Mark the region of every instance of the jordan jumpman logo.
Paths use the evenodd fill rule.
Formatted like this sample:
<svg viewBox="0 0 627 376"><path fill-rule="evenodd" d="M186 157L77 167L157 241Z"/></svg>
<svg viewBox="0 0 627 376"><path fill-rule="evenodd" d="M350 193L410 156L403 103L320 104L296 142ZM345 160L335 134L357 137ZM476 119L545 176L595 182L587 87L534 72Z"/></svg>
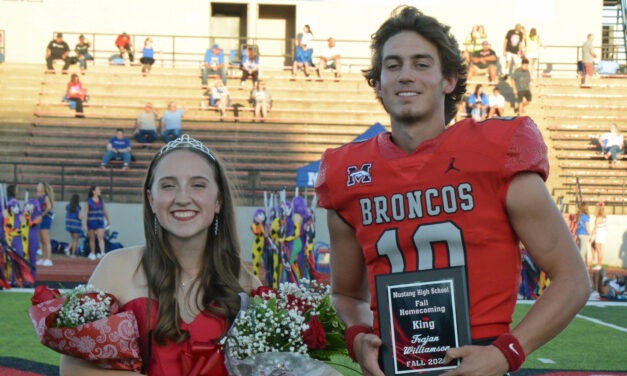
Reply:
<svg viewBox="0 0 627 376"><path fill-rule="evenodd" d="M460 170L454 166L455 158L456 157L452 157L451 161L448 168L445 172L446 173L447 173L452 170L458 171L459 172Z"/></svg>

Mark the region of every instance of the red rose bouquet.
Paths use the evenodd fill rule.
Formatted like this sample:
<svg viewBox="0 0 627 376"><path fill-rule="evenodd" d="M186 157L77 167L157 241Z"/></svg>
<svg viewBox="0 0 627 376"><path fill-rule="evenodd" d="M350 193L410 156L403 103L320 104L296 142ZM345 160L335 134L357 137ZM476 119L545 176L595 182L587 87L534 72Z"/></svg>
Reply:
<svg viewBox="0 0 627 376"><path fill-rule="evenodd" d="M227 356L227 367L232 374L238 375L253 371L253 374L268 374L279 369L286 375L297 374L332 374L336 371L319 361L329 361L332 354L346 354L344 339L344 327L330 303L329 288L314 281L302 280L299 285L291 283L282 283L277 290L262 286L253 292L249 308L241 310L225 340L225 345Z"/></svg>
<svg viewBox="0 0 627 376"><path fill-rule="evenodd" d="M102 292L89 285L81 285L63 295L57 290L51 290L44 286L38 286L31 301L34 305L27 311L41 343L57 352L89 361L103 368L135 371L140 372L142 364L138 342L139 335L136 318L132 312L118 312L118 301L113 295Z"/></svg>

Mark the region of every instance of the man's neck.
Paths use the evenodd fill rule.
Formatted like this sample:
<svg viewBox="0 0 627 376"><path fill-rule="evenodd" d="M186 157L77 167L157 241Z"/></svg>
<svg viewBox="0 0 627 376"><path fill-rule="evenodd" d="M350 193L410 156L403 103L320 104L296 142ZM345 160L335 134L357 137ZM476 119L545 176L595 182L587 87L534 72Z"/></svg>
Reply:
<svg viewBox="0 0 627 376"><path fill-rule="evenodd" d="M445 131L445 126L444 119L434 119L409 123L400 122L393 119L391 123L392 133L392 142L402 150L409 154L413 152L419 145L425 141L435 138Z"/></svg>

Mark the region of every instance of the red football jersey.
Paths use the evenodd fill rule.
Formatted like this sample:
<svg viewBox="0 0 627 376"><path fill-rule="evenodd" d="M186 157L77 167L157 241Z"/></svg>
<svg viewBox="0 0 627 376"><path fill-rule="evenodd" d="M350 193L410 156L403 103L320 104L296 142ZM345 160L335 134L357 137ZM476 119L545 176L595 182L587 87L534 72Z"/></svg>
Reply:
<svg viewBox="0 0 627 376"><path fill-rule="evenodd" d="M470 118L448 128L436 138L424 142L411 154L405 153L392 142L390 133L382 133L367 141L352 143L324 152L316 185L318 204L322 207L334 210L354 229L363 252L371 296L371 308L375 314L374 325L378 331L374 275L457 266L465 266L467 271L470 321L472 340L497 336L508 331L520 282L521 258L518 238L509 224L505 203L509 183L518 172L527 171L539 173L545 181L549 170L546 146L538 129L530 118L493 119L477 123Z"/></svg>

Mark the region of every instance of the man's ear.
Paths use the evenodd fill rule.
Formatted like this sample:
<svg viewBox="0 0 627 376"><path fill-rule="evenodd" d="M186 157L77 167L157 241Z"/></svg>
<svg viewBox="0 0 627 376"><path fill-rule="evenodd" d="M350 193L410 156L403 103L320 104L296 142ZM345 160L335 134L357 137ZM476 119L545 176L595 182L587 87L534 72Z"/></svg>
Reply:
<svg viewBox="0 0 627 376"><path fill-rule="evenodd" d="M457 75L454 75L450 77L444 77L444 80L443 91L445 95L449 94L453 92L456 86L458 79Z"/></svg>
<svg viewBox="0 0 627 376"><path fill-rule="evenodd" d="M376 81L374 87L376 95L379 100L382 100L381 93L381 86L380 81Z"/></svg>

